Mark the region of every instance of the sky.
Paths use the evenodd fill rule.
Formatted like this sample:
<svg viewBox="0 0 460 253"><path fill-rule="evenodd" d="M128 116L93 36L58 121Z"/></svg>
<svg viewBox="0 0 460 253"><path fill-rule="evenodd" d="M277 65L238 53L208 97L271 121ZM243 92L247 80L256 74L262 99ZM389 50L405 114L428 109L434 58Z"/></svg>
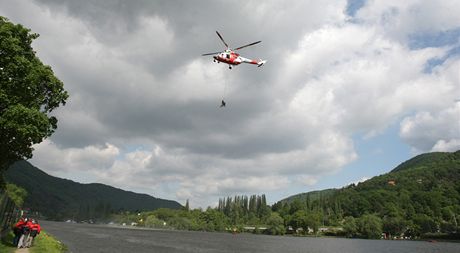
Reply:
<svg viewBox="0 0 460 253"><path fill-rule="evenodd" d="M191 208L215 206L219 198L238 195L266 194L268 203L272 203L294 194L348 185L388 172L402 162L420 153L438 151L455 151L460 149L460 14L460 0L429 0L241 1L199 0L195 1L115 0L0 0L0 15L29 28L41 36L32 43L37 55L45 64L50 65L70 95L67 104L54 112L60 122L53 136L36 145L31 163L49 174L83 183L97 182L182 203L189 199ZM263 67L242 64L230 70L225 64L218 64L200 54L226 49L214 31L219 31L232 48L260 40L260 44L240 50L241 55L247 58L269 60ZM218 108L223 97L228 107Z"/></svg>

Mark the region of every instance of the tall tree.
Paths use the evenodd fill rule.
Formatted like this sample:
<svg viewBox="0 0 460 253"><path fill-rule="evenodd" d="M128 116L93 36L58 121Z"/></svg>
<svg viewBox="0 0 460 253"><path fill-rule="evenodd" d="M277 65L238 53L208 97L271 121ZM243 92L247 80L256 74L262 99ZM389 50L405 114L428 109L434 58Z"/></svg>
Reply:
<svg viewBox="0 0 460 253"><path fill-rule="evenodd" d="M12 23L7 19L0 16L0 155L0 174L14 162L21 159L27 159L32 157L33 145L41 142L55 131L57 127L57 119L49 114L60 105L64 105L68 95L64 89L63 84L54 74L50 66L44 65L36 55L31 45L32 41L39 36L21 25ZM5 184L0 176L0 185Z"/></svg>
<svg viewBox="0 0 460 253"><path fill-rule="evenodd" d="M249 213L254 214L255 214L257 210L256 203L256 195L251 195L249 201Z"/></svg>
<svg viewBox="0 0 460 253"><path fill-rule="evenodd" d="M186 201L185 208L186 211L190 211L189 202L188 198Z"/></svg>

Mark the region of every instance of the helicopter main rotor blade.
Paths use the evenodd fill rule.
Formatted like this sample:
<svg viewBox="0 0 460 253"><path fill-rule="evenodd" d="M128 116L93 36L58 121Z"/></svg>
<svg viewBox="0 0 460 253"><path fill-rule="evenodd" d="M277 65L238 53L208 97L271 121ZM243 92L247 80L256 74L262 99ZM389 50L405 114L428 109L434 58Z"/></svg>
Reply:
<svg viewBox="0 0 460 253"><path fill-rule="evenodd" d="M226 47L229 48L228 44L224 41L223 37L220 35L218 31L216 31L217 34Z"/></svg>
<svg viewBox="0 0 460 253"><path fill-rule="evenodd" d="M213 55L215 55L220 53L222 52L213 52L215 53L210 53L202 54L202 56Z"/></svg>
<svg viewBox="0 0 460 253"><path fill-rule="evenodd" d="M256 41L258 42L254 42L243 46L241 46L233 50L237 50L247 47L260 43L262 41Z"/></svg>

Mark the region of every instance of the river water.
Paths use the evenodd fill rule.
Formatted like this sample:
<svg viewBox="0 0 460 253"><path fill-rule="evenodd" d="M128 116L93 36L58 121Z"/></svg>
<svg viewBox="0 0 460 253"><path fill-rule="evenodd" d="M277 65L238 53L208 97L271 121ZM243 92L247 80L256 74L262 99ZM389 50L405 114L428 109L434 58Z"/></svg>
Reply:
<svg viewBox="0 0 460 253"><path fill-rule="evenodd" d="M135 229L84 224L76 224L53 222L42 222L43 229L52 234L69 247L71 253L99 253L103 252L112 253L120 252L125 253L160 252L172 253L179 252L218 252L222 253L233 252L270 253L289 252L324 253L329 252L352 253L412 253L416 252L425 253L460 253L460 243L413 241L398 241L331 238L322 238L241 234L217 233L182 231L155 230Z"/></svg>

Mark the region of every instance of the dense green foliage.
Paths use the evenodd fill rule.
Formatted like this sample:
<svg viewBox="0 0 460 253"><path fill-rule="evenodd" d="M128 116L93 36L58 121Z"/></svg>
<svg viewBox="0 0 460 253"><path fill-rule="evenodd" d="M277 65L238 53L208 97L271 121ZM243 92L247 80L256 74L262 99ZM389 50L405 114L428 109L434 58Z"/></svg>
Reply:
<svg viewBox="0 0 460 253"><path fill-rule="evenodd" d="M175 209L182 207L178 202L156 198L145 194L139 194L122 190L102 184L82 184L67 180L54 177L47 174L25 161L19 161L11 166L5 173L5 177L7 181L15 184L25 189L28 193L24 203L24 207L29 208L33 211L37 211L49 219L60 220L74 219L79 220L104 220L108 218L110 214L121 211L152 210L165 207Z"/></svg>
<svg viewBox="0 0 460 253"><path fill-rule="evenodd" d="M13 201L17 207L22 207L25 199L27 196L27 191L24 189L14 184L8 183L6 185L6 191L8 195Z"/></svg>
<svg viewBox="0 0 460 253"><path fill-rule="evenodd" d="M1 175L13 162L23 159L32 157L32 145L40 142L51 135L57 127L57 119L49 114L55 109L66 102L68 95L59 79L55 77L51 67L44 65L36 55L31 46L32 41L39 35L32 33L21 25L11 23L5 17L0 17L0 155L0 184L3 184Z"/></svg>
<svg viewBox="0 0 460 253"><path fill-rule="evenodd" d="M250 197L244 196L238 196L221 199L217 208L209 208L204 211L200 209L188 210L186 207L179 210L174 210L163 208L148 212L121 212L112 216L114 222L121 224L142 226L156 228L169 228L185 230L216 231L244 231L246 226L254 227L255 232L263 228L267 233L274 234L285 234L284 220L276 213L272 213L270 207L266 204L265 195L259 196L254 195Z"/></svg>
<svg viewBox="0 0 460 253"><path fill-rule="evenodd" d="M289 224L296 226L301 225L294 222L289 223L289 219L299 222L296 215L297 210L305 211L304 218L310 213L317 213L321 218L321 224L327 226L343 226L345 235L369 238L376 238L378 234L372 234L371 231L384 232L392 236L403 236L418 237L427 233L443 232L448 234L458 233L460 218L460 151L452 153L431 153L418 156L401 164L391 172L371 179L356 185L351 185L341 189L335 189L317 192L312 195L308 193L295 196L277 203L273 206L273 210L279 212ZM364 225L374 227L371 229L365 228Z"/></svg>
<svg viewBox="0 0 460 253"><path fill-rule="evenodd" d="M216 210L221 212L229 218L232 224L258 224L262 221L266 221L270 216L270 208L267 204L265 195L259 196L253 195L249 197L245 196L235 196L234 198L230 197L218 200L220 201Z"/></svg>

